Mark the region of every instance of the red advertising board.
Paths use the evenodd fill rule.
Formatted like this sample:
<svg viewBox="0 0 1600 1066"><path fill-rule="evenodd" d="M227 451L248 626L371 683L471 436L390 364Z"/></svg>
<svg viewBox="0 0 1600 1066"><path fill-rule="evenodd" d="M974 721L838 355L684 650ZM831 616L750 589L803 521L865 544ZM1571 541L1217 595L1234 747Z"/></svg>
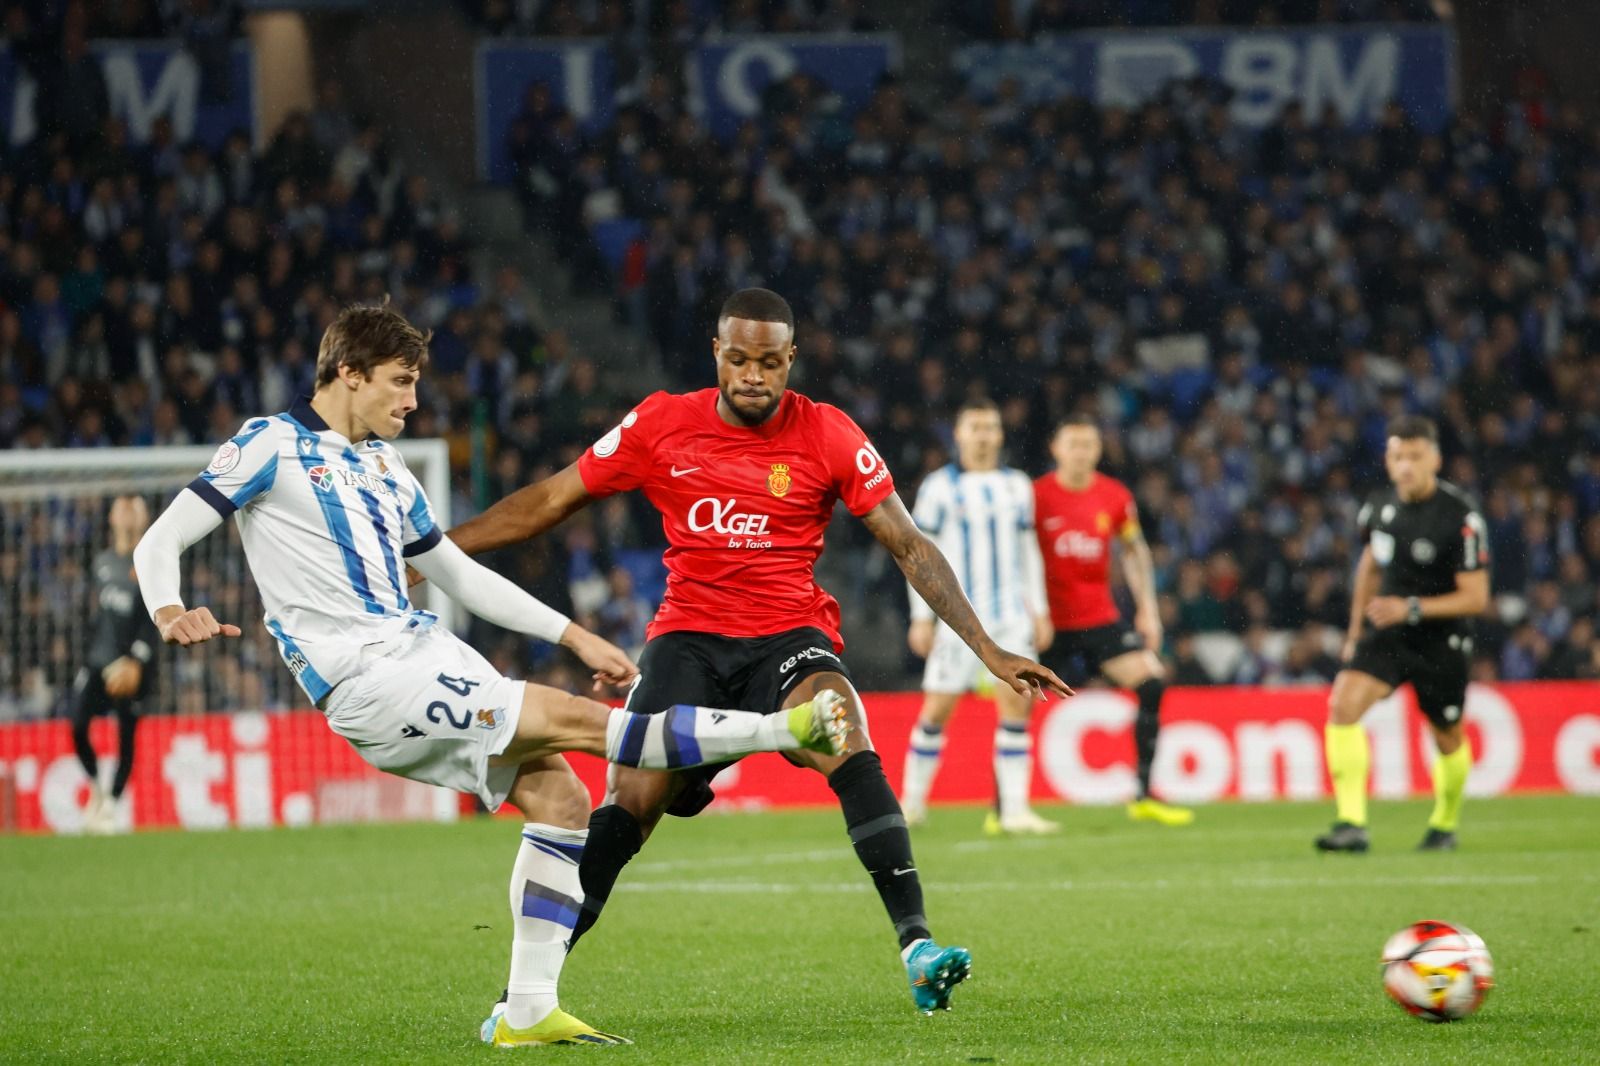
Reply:
<svg viewBox="0 0 1600 1066"><path fill-rule="evenodd" d="M455 796L374 772L312 711L150 718L140 725L138 761L122 816L129 825L212 828L409 818L454 818L462 805ZM1176 688L1169 691L1155 779L1158 789L1175 801L1314 799L1328 794L1321 749L1326 689ZM1578 682L1471 687L1465 714L1476 757L1468 791L1475 796L1546 790L1600 795L1600 686ZM1043 707L1035 720L1034 797L1081 803L1120 802L1132 793L1132 699L1121 692L1095 690ZM78 832L87 789L65 721L0 725L0 829ZM1428 792L1431 743L1407 689L1370 711L1364 722L1373 738L1373 792L1391 798ZM729 768L716 781L721 809L833 805L821 776L793 768L777 756L763 754ZM969 699L949 726L945 760L933 793L934 801L984 801L992 796L992 707ZM914 692L867 695L872 734L892 782L898 784L907 739L921 701ZM571 762L599 800L605 765L593 757L572 756ZM102 754L115 751L113 724L99 720L91 736Z"/></svg>

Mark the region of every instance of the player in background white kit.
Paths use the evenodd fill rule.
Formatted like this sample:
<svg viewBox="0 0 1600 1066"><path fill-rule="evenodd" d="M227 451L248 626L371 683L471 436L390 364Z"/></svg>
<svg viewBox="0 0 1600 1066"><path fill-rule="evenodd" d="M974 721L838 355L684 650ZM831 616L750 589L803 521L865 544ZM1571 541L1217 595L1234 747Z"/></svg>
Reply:
<svg viewBox="0 0 1600 1066"><path fill-rule="evenodd" d="M141 593L164 641L184 645L241 634L238 626L217 622L206 607L185 608L180 597L180 553L233 515L284 661L332 727L375 767L404 777L478 795L491 811L509 798L526 817L511 882L513 941L507 1010L482 1037L497 1046L622 1043L558 1009L557 981L583 897L578 872L590 810L589 795L559 752L586 751L629 765L668 770L724 761L755 751L807 749L839 754L856 722L837 694L818 695L805 710L767 715L684 706L637 714L497 674L488 662L407 599L407 563L475 614L501 626L568 647L595 671L596 686L633 681L638 670L625 654L466 556L435 524L424 492L388 439L398 435L416 404L416 383L426 361L428 337L387 306L347 308L326 331L319 350L316 395L282 414L250 420L148 530L133 554Z"/></svg>
<svg viewBox="0 0 1600 1066"><path fill-rule="evenodd" d="M1026 474L1000 464L1004 436L999 409L991 400L970 400L958 410L954 432L958 461L926 476L919 488L912 516L950 562L985 629L1007 650L1032 657L1054 638L1043 583L1043 564L1034 530L1032 482ZM928 795L944 752L944 727L961 696L987 680L983 665L957 636L935 618L926 603L912 590L908 644L913 652L927 661L923 684L925 700L907 752L901 801L908 824L924 822ZM1028 723L1033 701L1002 685L993 688L998 714L994 746L996 806L985 819L986 833L1051 833L1060 827L1035 813L1029 804L1032 757Z"/></svg>

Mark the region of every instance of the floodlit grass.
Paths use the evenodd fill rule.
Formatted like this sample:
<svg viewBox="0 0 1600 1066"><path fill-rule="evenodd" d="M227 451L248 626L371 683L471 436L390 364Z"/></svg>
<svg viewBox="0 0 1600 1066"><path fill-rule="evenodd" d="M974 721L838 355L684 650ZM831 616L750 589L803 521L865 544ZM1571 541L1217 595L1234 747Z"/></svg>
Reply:
<svg viewBox="0 0 1600 1066"><path fill-rule="evenodd" d="M1177 830L1128 823L1117 809L1056 809L1067 830L1057 839L984 840L975 809L937 809L915 842L937 937L972 948L976 968L949 1015L915 1017L887 920L849 848L837 812L711 816L667 824L625 874L602 922L572 957L563 982L563 1005L595 1025L637 1040L635 1048L560 1049L537 1053L632 1062L1255 1062L1596 1061L1594 1014L1600 982L1600 801L1566 796L1467 802L1460 853L1416 855L1427 805L1376 803L1369 856L1314 855L1309 841L1330 819L1326 805L1227 805L1202 809L1196 826ZM477 1026L504 983L509 937L506 884L518 834L513 822L212 833L156 833L109 839L0 838L0 1062L466 1062L502 1055L477 1044ZM1376 956L1390 932L1423 917L1460 921L1485 937L1500 983L1476 1017L1438 1027L1411 1020L1382 995Z"/></svg>

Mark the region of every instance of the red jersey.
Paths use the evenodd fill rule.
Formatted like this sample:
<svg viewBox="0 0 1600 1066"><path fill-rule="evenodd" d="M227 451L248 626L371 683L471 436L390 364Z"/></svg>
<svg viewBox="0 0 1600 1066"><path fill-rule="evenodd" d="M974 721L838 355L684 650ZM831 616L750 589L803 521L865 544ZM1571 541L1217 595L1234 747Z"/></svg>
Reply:
<svg viewBox="0 0 1600 1066"><path fill-rule="evenodd" d="M841 651L838 603L815 583L813 570L836 499L842 500L854 515L865 514L895 491L888 468L862 430L842 410L787 391L776 414L758 427L729 426L717 413L718 389L710 388L682 395L659 392L647 398L579 458L578 469L587 491L596 498L639 487L660 513L669 546L663 558L669 573L665 598L648 631L649 638L681 629L733 637L765 636L808 625L822 629Z"/></svg>
<svg viewBox="0 0 1600 1066"><path fill-rule="evenodd" d="M1114 535L1129 538L1139 533L1136 504L1130 491L1117 480L1095 472L1088 487L1078 492L1062 486L1054 471L1034 481L1037 532L1044 561L1047 594L1054 626L1059 630L1077 630L1111 624L1120 618L1110 590L1111 539Z"/></svg>

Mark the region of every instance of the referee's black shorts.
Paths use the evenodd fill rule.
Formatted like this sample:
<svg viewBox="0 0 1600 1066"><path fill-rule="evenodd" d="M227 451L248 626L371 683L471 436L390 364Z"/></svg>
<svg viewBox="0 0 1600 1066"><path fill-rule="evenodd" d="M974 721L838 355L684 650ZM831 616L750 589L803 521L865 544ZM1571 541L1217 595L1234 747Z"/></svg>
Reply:
<svg viewBox="0 0 1600 1066"><path fill-rule="evenodd" d="M850 681L850 673L825 632L811 626L762 637L739 638L687 631L670 632L649 640L639 658L639 679L628 695L626 708L635 713L658 713L678 703L770 713L779 710L790 692L802 679L819 672L837 672ZM682 790L666 812L684 818L698 813L714 799L711 780L733 762L726 762L676 772Z"/></svg>
<svg viewBox="0 0 1600 1066"><path fill-rule="evenodd" d="M1435 728L1448 729L1459 724L1463 712L1472 648L1471 636L1452 629L1395 626L1383 629L1368 629L1361 638L1348 668L1373 676L1393 687L1409 682L1414 688L1419 709Z"/></svg>

